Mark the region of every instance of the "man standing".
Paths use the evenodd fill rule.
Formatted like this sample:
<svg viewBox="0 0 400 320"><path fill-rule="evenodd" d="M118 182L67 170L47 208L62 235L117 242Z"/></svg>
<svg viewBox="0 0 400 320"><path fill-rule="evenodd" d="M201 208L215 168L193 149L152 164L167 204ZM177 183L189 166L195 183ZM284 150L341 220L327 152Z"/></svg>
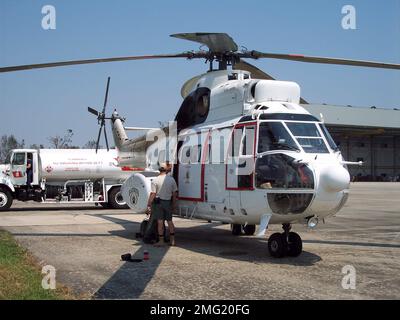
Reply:
<svg viewBox="0 0 400 320"><path fill-rule="evenodd" d="M160 166L160 175L151 182L151 191L148 203L148 210L154 215L153 218L157 220L157 227L159 238L159 242L154 245L159 246L165 246L164 231L164 221L167 221L170 234L170 242L171 246L175 246L175 228L172 219L172 214L176 209L177 185L173 177L167 174L171 171L171 166L163 162Z"/></svg>
<svg viewBox="0 0 400 320"><path fill-rule="evenodd" d="M28 154L27 159L26 173L27 177L27 185L28 189L30 188L33 181L33 176L32 159L32 154Z"/></svg>

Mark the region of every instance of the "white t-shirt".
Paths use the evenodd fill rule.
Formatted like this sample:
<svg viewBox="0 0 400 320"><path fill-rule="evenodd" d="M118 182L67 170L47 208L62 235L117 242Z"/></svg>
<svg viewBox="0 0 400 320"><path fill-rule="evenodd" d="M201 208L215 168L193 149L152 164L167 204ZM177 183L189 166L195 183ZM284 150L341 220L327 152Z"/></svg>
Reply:
<svg viewBox="0 0 400 320"><path fill-rule="evenodd" d="M163 200L171 200L172 198L173 193L177 191L178 190L177 185L173 177L172 177L168 175L160 175L152 181L151 186L151 192L156 193L156 196Z"/></svg>

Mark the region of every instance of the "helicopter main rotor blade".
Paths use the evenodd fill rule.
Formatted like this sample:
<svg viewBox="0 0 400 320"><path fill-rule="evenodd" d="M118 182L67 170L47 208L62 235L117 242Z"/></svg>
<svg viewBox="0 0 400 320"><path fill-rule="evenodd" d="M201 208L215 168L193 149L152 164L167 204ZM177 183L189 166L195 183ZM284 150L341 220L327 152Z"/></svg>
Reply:
<svg viewBox="0 0 400 320"><path fill-rule="evenodd" d="M107 135L106 128L105 124L103 124L104 133L106 145L107 151L109 151L109 148Z"/></svg>
<svg viewBox="0 0 400 320"><path fill-rule="evenodd" d="M99 116L99 112L96 110L90 107L88 107L88 111L93 114L97 116Z"/></svg>
<svg viewBox="0 0 400 320"><path fill-rule="evenodd" d="M102 125L101 124L99 131L97 140L96 145L96 155L99 147L100 138L102 129Z"/></svg>
<svg viewBox="0 0 400 320"><path fill-rule="evenodd" d="M150 55L140 56L129 56L123 57L105 58L95 59L81 60L77 60L57 62L37 64L24 65L4 67L0 67L0 73L18 71L36 69L58 67L76 65L89 64L111 62L135 60L161 59L166 58L191 58L194 54L190 52L183 52L185 53L173 54Z"/></svg>
<svg viewBox="0 0 400 320"><path fill-rule="evenodd" d="M250 57L258 59L259 58L266 58L286 60L297 61L311 63L329 64L342 65L355 66L376 68L393 69L400 69L400 64L387 63L371 61L355 60L335 58L324 57L306 56L302 55L286 54L266 53L257 51L251 51Z"/></svg>
<svg viewBox="0 0 400 320"><path fill-rule="evenodd" d="M253 78L260 79L271 80L275 80L275 78L274 78L260 69L253 65L242 60L240 61L235 63L232 69L243 70L250 72Z"/></svg>
<svg viewBox="0 0 400 320"><path fill-rule="evenodd" d="M105 116L105 111L107 103L109 90L110 78L109 76L107 80L106 90L104 102L103 108L102 112L104 118Z"/></svg>
<svg viewBox="0 0 400 320"><path fill-rule="evenodd" d="M235 63L233 67L233 69L243 70L251 72L252 78L258 79L269 80L276 80L272 76L266 73L260 69L253 65L242 60L239 60L241 61ZM308 104L308 103L305 99L301 98L300 99L300 103L303 104Z"/></svg>
<svg viewBox="0 0 400 320"><path fill-rule="evenodd" d="M211 51L215 53L234 52L238 51L238 46L234 41L228 34L224 33L197 33L183 33L173 34L169 36L182 39L197 42L206 45Z"/></svg>

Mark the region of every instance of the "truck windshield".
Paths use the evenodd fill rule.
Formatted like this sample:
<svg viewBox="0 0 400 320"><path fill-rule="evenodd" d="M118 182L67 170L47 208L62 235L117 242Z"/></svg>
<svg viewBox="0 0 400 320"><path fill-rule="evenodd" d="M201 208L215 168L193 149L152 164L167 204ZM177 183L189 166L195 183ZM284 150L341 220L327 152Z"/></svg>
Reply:
<svg viewBox="0 0 400 320"><path fill-rule="evenodd" d="M13 159L12 162L13 165L25 165L25 153L14 153Z"/></svg>
<svg viewBox="0 0 400 320"><path fill-rule="evenodd" d="M259 132L258 153L262 153L267 151L276 150L288 150L299 151L299 149L295 142L287 130L281 122L262 122L259 128Z"/></svg>
<svg viewBox="0 0 400 320"><path fill-rule="evenodd" d="M285 122L287 126L293 135L306 153L330 153L315 123L295 122Z"/></svg>

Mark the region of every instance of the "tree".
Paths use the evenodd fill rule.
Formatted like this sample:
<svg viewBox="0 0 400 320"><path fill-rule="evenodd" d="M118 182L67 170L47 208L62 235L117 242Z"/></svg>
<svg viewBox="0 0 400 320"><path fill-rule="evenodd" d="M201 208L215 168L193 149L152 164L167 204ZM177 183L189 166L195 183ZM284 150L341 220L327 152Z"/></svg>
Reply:
<svg viewBox="0 0 400 320"><path fill-rule="evenodd" d="M83 148L86 149L96 149L96 141L94 140L89 140L84 146L83 144ZM99 149L103 148L101 147L103 146L99 145Z"/></svg>
<svg viewBox="0 0 400 320"><path fill-rule="evenodd" d="M58 135L57 135L53 137L49 137L48 140L50 143L50 148L61 149L74 148L78 148L76 147L71 146L73 133L72 129L68 129L64 136L62 137Z"/></svg>
<svg viewBox="0 0 400 320"><path fill-rule="evenodd" d="M0 139L0 163L4 162L7 156L12 149L24 148L25 143L23 139L20 143L14 136L15 135L6 136L8 135L3 135Z"/></svg>
<svg viewBox="0 0 400 320"><path fill-rule="evenodd" d="M32 144L31 146L30 144L30 149L37 149L35 150L43 149L44 147L44 145L42 144L38 145L36 144Z"/></svg>

